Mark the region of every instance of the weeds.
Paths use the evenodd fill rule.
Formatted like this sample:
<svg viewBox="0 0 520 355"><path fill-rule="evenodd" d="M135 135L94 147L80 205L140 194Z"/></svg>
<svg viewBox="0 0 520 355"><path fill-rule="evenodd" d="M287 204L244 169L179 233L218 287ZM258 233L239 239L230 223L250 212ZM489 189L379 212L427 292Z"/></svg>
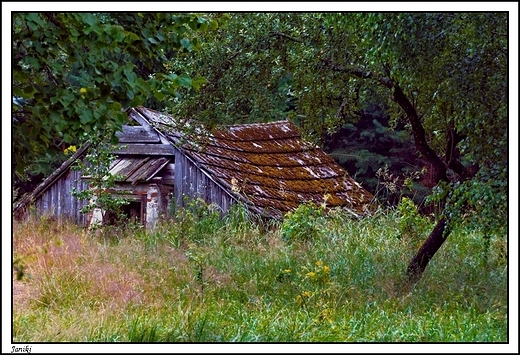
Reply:
<svg viewBox="0 0 520 355"><path fill-rule="evenodd" d="M416 249L413 239L402 238L404 231L422 238L420 223L412 207L405 201L400 209L378 213L369 219L355 219L338 210L325 215L319 206L307 205L287 216L282 222L263 229L240 205L224 218L198 201L152 231L132 227L115 235L93 235L71 225L48 219L14 223L13 249L15 266L23 269L24 275L18 280L14 272L13 340L19 342L369 342L507 342L507 245L498 238L492 240L484 263L482 238L471 231L457 229L431 262L421 280L413 289L403 292L401 285L407 264Z"/></svg>
<svg viewBox="0 0 520 355"><path fill-rule="evenodd" d="M399 213L398 224L401 238L407 239L412 242L418 248L420 244L425 238L425 234L432 229L432 222L420 214L418 209L412 200L406 197L402 197L397 209Z"/></svg>
<svg viewBox="0 0 520 355"><path fill-rule="evenodd" d="M319 234L324 226L324 210L311 202L308 202L300 205L294 212L290 211L285 216L281 228L283 241L284 240L289 242L301 240L306 241L312 241L318 238Z"/></svg>

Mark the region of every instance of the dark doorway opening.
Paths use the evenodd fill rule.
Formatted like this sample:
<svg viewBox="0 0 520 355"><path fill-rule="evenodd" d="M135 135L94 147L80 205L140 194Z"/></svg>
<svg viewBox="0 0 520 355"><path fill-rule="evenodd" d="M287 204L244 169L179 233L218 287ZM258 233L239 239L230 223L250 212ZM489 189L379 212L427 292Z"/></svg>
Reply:
<svg viewBox="0 0 520 355"><path fill-rule="evenodd" d="M146 195L141 198L135 197L126 198L127 203L121 206L119 212L117 213L107 211L104 219L108 225L114 225L122 223L135 223L144 224L146 219L145 217L145 213Z"/></svg>
<svg viewBox="0 0 520 355"><path fill-rule="evenodd" d="M133 201L129 201L129 203L122 206L122 211L121 211L125 218L133 222L137 222L142 223L143 213L142 209L143 209L142 201L134 200Z"/></svg>

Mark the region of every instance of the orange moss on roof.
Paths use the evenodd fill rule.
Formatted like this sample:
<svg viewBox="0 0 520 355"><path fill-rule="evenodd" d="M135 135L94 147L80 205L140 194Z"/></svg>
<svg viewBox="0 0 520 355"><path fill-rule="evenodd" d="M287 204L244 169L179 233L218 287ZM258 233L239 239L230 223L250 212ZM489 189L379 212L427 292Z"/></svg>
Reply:
<svg viewBox="0 0 520 355"><path fill-rule="evenodd" d="M215 129L209 134L200 135L198 139L179 140L182 134L167 128L175 125L168 123L167 116L148 109L141 109L153 123L187 155L192 159L199 168L207 172L213 179L259 211L269 210L278 215L295 208L301 203L308 201L322 203L325 193L329 195L327 201L327 206L344 206L359 214L363 214L367 207L373 200L373 196L348 175L346 171L321 149L302 140L297 127L291 121L234 125Z"/></svg>

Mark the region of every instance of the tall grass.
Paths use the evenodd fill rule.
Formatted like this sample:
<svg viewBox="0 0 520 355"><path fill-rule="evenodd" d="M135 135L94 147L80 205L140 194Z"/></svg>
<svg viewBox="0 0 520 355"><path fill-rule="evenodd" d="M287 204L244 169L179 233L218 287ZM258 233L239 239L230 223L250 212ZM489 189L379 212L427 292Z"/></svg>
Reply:
<svg viewBox="0 0 520 355"><path fill-rule="evenodd" d="M72 225L44 218L14 223L13 246L16 266L25 270L20 280L14 280L13 340L17 342L508 342L506 237L493 239L489 249L483 248L480 235L463 229L455 230L430 264L420 282L411 286L406 283L404 272L408 262L426 235L424 226L414 234L402 225L402 213L397 210L381 212L370 218L356 220L337 210L328 215L312 213L312 218L305 219L305 210L295 217L288 216L283 223L260 223L239 206L223 219L209 206L197 205L195 209L183 211L151 232L132 226L114 235L107 231L93 234Z"/></svg>

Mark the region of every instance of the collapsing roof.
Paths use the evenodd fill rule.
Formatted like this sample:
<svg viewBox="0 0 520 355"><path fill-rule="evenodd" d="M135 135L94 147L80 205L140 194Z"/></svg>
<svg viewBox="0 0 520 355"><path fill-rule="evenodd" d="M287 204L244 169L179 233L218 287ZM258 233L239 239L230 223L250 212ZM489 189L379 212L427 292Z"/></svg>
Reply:
<svg viewBox="0 0 520 355"><path fill-rule="evenodd" d="M167 212L156 210L156 206L172 203L174 208L183 207L185 197L202 198L208 203L217 204L225 213L236 200L245 203L249 210L267 217L282 218L286 212L294 210L302 203L311 201L317 204L325 203L327 207L340 207L357 216L365 214L373 202L373 196L350 177L344 169L318 147L303 141L296 126L288 121L235 125L208 130L150 109L139 107L127 110L132 125L125 125L119 135L120 148L115 152L117 159L110 165L110 173L115 176L120 187L134 189L134 194L148 194L143 203L147 223L153 224L155 216ZM79 222L83 219L79 209L87 202L77 201L70 191L72 187L81 190L88 188L88 177L79 172L70 172L72 164L86 153L87 143L37 187L33 193L23 198L13 212L22 214L26 206L33 204L42 212L74 215ZM162 197L163 193L172 193L172 197Z"/></svg>
<svg viewBox="0 0 520 355"><path fill-rule="evenodd" d="M296 125L288 121L236 125L215 129L208 135L201 135L199 139L182 139L182 135L176 130L172 130L173 118L153 110L139 107L138 111L159 131L167 137L176 145L202 170L214 181L247 205L252 210L267 216L280 218L286 212L294 209L301 203L311 201L319 204L326 202L327 207L341 207L357 215L364 215L374 197L350 177L344 169L318 147L302 141Z"/></svg>
<svg viewBox="0 0 520 355"><path fill-rule="evenodd" d="M156 173L169 163L170 159L163 157L119 157L111 163L109 174L116 177L116 182L128 182L133 185L143 181L148 181L154 177Z"/></svg>

